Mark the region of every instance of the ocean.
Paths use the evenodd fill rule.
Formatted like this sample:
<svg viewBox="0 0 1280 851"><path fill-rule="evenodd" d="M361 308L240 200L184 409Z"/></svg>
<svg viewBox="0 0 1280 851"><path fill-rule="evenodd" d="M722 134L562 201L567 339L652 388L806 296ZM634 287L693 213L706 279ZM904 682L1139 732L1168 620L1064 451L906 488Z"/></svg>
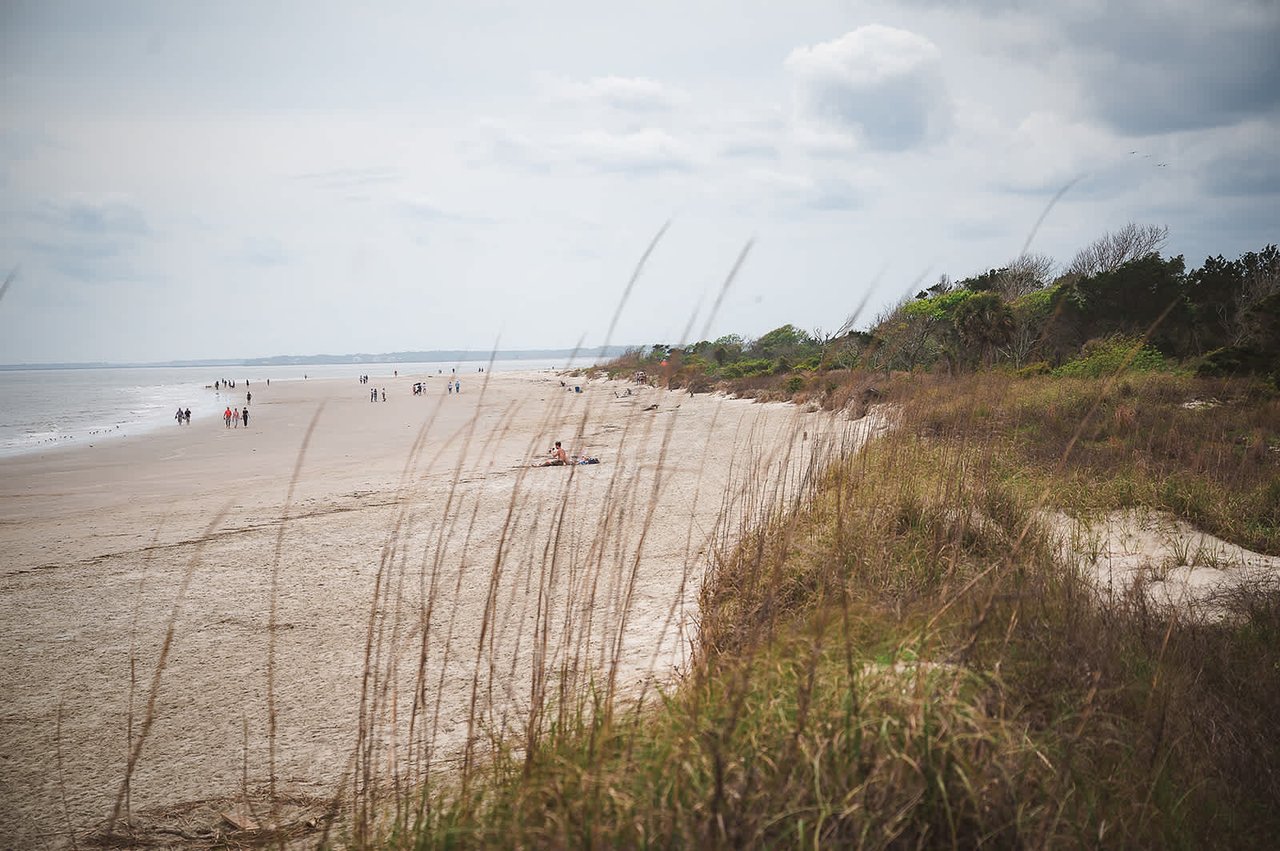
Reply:
<svg viewBox="0 0 1280 851"><path fill-rule="evenodd" d="M484 361L443 362L322 364L251 367L223 366L0 370L0 457L67 446L85 445L92 441L176 426L174 415L179 407L191 409L192 423L218 419L231 398L243 403L244 393L258 383L328 378L355 378L360 375L389 378L397 369L401 375L448 374L454 368L463 381L489 365ZM568 368L566 359L496 359L491 366L494 372ZM236 390L219 393L212 386L219 379L235 380ZM588 366L594 359L575 360L571 366Z"/></svg>

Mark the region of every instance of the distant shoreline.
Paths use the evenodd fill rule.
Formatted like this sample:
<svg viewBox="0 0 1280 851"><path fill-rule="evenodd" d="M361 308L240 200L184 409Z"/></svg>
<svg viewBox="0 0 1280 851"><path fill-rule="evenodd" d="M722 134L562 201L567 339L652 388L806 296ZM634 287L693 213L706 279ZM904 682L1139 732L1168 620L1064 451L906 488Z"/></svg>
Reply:
<svg viewBox="0 0 1280 851"><path fill-rule="evenodd" d="M301 356L285 355L244 359L203 359L148 362L88 362L0 364L0 371L77 369L218 367L250 367L298 365L411 363L448 361L471 362L491 360L550 359L564 357L594 358L599 359L616 357L635 347L612 345L604 347L585 347L578 349L534 349L489 351L459 350L408 351L374 354L361 353L336 355L322 354Z"/></svg>

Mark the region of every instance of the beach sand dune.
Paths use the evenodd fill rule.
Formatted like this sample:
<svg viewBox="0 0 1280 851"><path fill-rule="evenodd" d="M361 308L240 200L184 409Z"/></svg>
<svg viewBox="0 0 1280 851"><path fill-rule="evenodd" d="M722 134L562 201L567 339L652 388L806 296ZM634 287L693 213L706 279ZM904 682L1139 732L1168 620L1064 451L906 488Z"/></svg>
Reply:
<svg viewBox="0 0 1280 851"><path fill-rule="evenodd" d="M429 378L425 397L410 394L417 376L377 379L388 401L369 402L369 387L350 380L280 382L254 391L250 428L225 429L220 420L0 462L0 799L0 843L8 847L56 846L104 822L121 791L131 747L140 752L127 791L134 814L191 801L267 794L327 797L397 780L412 782L484 749L489 736L522 728L526 716L613 669L623 695L668 679L686 661L693 635L698 581L711 546L730 540L764 508L801 489L814 459L852 438L846 419L793 408L644 388L619 399L620 384L594 380L573 394L549 373L471 376L460 395L445 395L442 378ZM556 439L602 463L565 468L530 469Z"/></svg>

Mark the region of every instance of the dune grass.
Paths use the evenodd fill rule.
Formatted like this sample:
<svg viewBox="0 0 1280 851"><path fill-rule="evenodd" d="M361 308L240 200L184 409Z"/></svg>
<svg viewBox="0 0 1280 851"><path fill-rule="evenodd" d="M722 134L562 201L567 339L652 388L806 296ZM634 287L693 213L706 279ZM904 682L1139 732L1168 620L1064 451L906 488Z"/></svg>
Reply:
<svg viewBox="0 0 1280 851"><path fill-rule="evenodd" d="M447 782L427 789L416 821L380 837L379 844L419 847L705 847L1246 846L1280 829L1280 738L1266 723L1280 711L1280 597L1264 590L1235 599L1235 617L1209 627L1151 607L1140 594L1103 606L1081 578L1059 564L1037 516L1047 506L1076 512L1129 504L1156 505L1274 553L1276 544L1271 485L1275 480L1276 401L1248 385L1149 375L1100 393L1100 382L987 375L954 381L917 378L883 387L899 413L893 433L822 466L802 503L766 512L736 547L714 554L704 587L697 659L681 682L638 705L610 708L598 692L542 731L536 756L517 748L499 750L467 783ZM1232 411L1228 418L1183 403L1210 396ZM1199 497L1187 498L1184 482L1197 482Z"/></svg>
<svg viewBox="0 0 1280 851"><path fill-rule="evenodd" d="M588 529L573 528L573 476L565 476L554 512L543 517L520 471L502 509L496 549L478 563L472 541L486 533L476 518L493 513L456 468L443 517L432 519L426 546L408 547L415 509L406 498L381 554L369 611L359 735L326 816L304 830L305 842L369 848L552 847L1248 847L1280 830L1280 733L1280 597L1272 587L1239 592L1223 622L1207 625L1155 607L1140 590L1103 604L1083 577L1061 562L1042 518L1047 508L1081 515L1134 506L1167 511L1225 539L1280 554L1280 401L1262 385L1152 372L1106 380L993 373L956 377L843 372L808 379L791 397L842 423L821 440L799 419L785 458L760 449L758 435L739 435L744 463L723 493L699 495L721 506L706 554L686 563L683 583L701 588L693 657L676 681L637 688L622 659L646 538L656 521L694 524L691 518L658 520L665 464L615 467ZM667 459L674 420L649 417L626 427L619 456L656 444ZM450 604L465 587L486 600L478 643L459 640ZM893 428L863 444L849 423L869 409ZM462 687L471 695L466 717L442 717L441 694ZM402 475L404 488L430 460L420 437ZM243 844L278 841L278 829L223 838ZM466 730L461 748L442 740L445 726ZM510 659L495 650L503 641L517 646ZM483 452L486 435L465 434ZM584 410L576 437L592 424ZM459 685L457 659L470 676Z"/></svg>

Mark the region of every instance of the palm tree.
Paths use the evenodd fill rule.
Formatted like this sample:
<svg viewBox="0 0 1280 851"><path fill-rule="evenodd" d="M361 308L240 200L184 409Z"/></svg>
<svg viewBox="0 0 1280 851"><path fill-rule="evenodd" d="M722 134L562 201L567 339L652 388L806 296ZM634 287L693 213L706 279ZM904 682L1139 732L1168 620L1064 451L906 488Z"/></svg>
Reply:
<svg viewBox="0 0 1280 851"><path fill-rule="evenodd" d="M969 349L976 349L978 358L983 366L990 366L997 348L1008 343L1014 331L1014 317L1008 305L995 292L979 292L956 306L952 319L959 341Z"/></svg>

